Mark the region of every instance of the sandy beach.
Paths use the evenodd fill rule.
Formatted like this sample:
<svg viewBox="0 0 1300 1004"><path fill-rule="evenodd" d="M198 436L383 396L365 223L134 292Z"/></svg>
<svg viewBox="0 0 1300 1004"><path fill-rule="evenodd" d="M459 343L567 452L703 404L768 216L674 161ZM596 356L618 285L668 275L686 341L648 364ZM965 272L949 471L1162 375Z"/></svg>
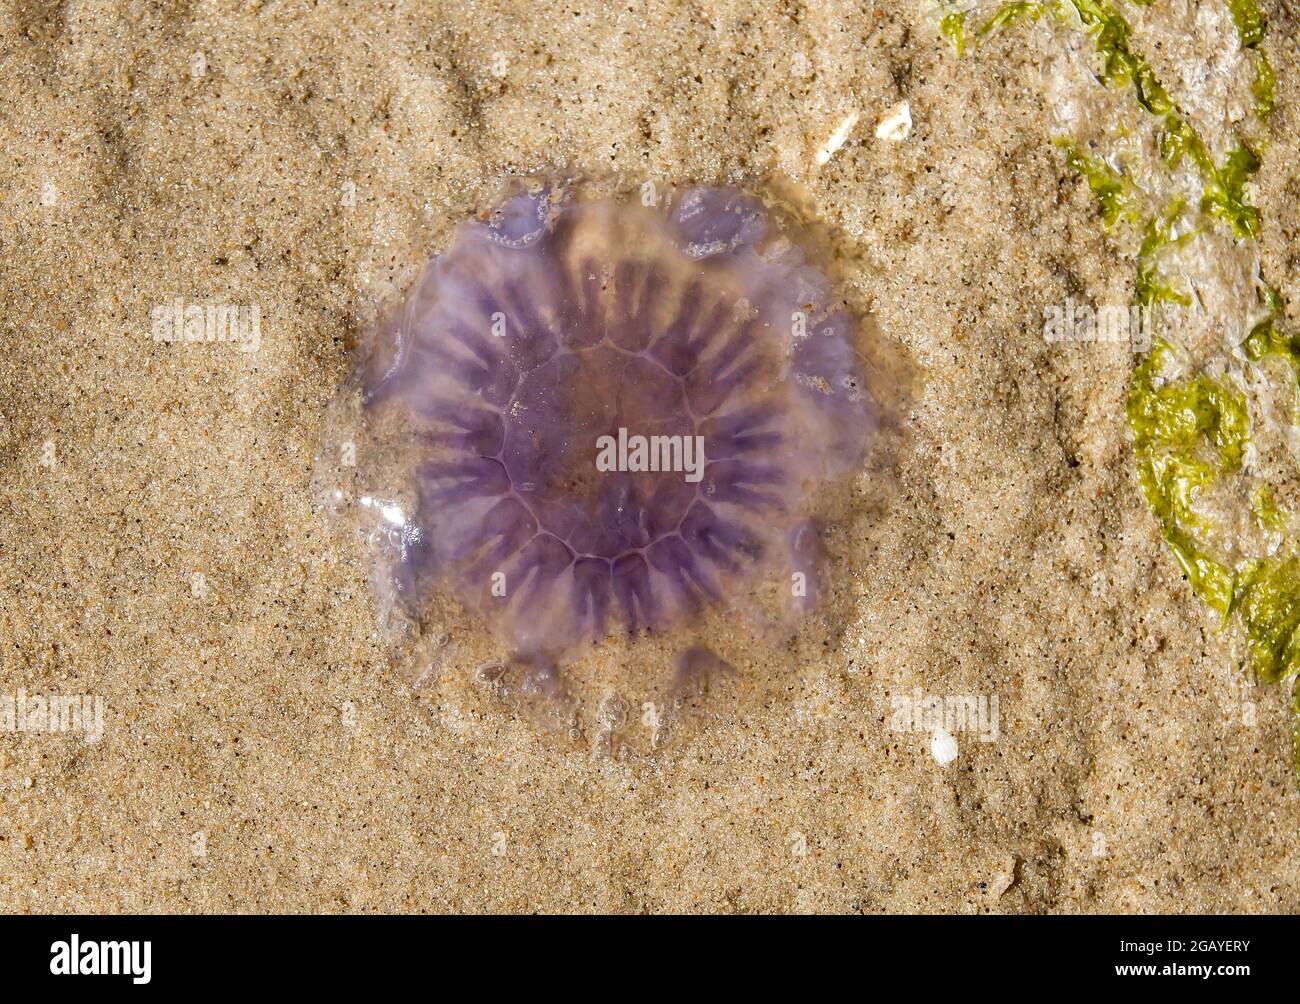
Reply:
<svg viewBox="0 0 1300 1004"><path fill-rule="evenodd" d="M1293 912L1300 908L1299 814L1289 687L1255 683L1230 630L1188 587L1138 486L1125 402L1135 358L1129 345L1046 341L1045 306L1130 303L1134 279L1090 192L1052 143L1043 35L1011 31L961 59L920 4L589 3L248 0L15 0L0 20L0 696L78 697L84 729L0 731L0 910L7 912ZM597 756L591 738L548 735L472 675L490 643L459 626L449 632L459 655L433 686L413 690L381 634L364 551L323 512L313 481L327 417L366 330L464 221L492 205L506 177L545 170L670 183L750 184L795 194L832 236L843 296L872 322L876 343L911 374L898 429L857 486L863 503L833 536L832 604L786 647L739 660L740 678L715 688L668 751ZM1279 80L1268 145L1253 183L1263 267L1288 301L1300 280L1296 10L1269 0L1266 48ZM952 735L954 757L897 713L930 700L973 699L997 719ZM213 304L242 311L244 338L196 343L157 337L174 309ZM1176 45L1140 35L1172 86L1196 79ZM718 626L719 651L743 652L743 625ZM910 128L881 123L906 102ZM618 671L636 689L639 662Z"/></svg>

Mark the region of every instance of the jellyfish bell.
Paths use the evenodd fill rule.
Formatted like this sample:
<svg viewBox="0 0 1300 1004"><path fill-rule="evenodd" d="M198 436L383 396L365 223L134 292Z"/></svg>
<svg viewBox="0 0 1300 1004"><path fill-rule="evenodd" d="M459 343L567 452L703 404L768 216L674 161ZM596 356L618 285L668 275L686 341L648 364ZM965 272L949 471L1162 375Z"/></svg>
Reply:
<svg viewBox="0 0 1300 1004"><path fill-rule="evenodd" d="M532 690L573 699L565 675L575 662L612 664L633 686L642 661L668 666L645 686L659 697L672 695L674 658L660 648L691 652L701 636L724 637L718 621L765 620L765 608L799 614L816 607L819 591L818 505L824 489L860 471L875 439L880 412L859 347L859 325L826 276L762 200L742 188L700 186L666 190L650 200L555 182L515 188L493 212L465 223L362 345L346 431L358 444L358 476L370 498L401 497L401 533L381 536L377 582L406 625L469 617L480 655L505 656L525 665ZM639 641L649 645L649 660L631 654Z"/></svg>

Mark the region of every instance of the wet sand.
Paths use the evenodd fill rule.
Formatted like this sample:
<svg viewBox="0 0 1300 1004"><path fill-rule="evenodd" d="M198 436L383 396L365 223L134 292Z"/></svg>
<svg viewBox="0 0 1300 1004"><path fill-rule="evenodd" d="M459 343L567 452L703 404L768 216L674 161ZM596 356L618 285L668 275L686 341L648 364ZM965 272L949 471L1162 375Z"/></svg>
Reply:
<svg viewBox="0 0 1300 1004"><path fill-rule="evenodd" d="M1123 405L1133 356L1123 345L1046 343L1041 332L1045 304L1130 301L1133 275L1099 222L1094 199L1050 144L1035 45L1013 34L960 61L917 7L816 4L756 12L747 3L595 5L22 3L0 12L0 298L0 693L102 698L103 738L25 731L0 734L0 908L9 911L1293 911L1300 907L1300 868L1291 849L1300 825L1286 689L1252 685L1216 620L1184 583L1137 488ZM758 702L721 694L669 756L610 758L540 732L465 675L417 695L389 664L360 553L322 515L310 487L323 419L365 326L466 217L490 204L504 175L548 167L688 182L787 178L837 232L845 290L921 375L896 455L872 470L873 512L836 543L838 587L850 600L834 651L795 645ZM1265 268L1289 298L1297 284L1296 20L1269 3L1279 105L1258 183ZM894 698L997 697L998 729L956 733L957 758L941 766L926 731L897 729ZM157 341L157 307L177 302L257 308L258 343ZM876 121L906 99L914 124L905 139L876 138ZM817 154L854 113L842 144L820 165Z"/></svg>

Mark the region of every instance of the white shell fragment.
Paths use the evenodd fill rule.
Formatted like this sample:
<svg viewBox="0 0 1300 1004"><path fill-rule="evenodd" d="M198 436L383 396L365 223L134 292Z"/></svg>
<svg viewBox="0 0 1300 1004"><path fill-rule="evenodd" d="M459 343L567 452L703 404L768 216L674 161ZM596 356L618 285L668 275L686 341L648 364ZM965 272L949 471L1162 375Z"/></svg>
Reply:
<svg viewBox="0 0 1300 1004"><path fill-rule="evenodd" d="M845 117L815 155L815 161L817 165L824 165L843 144L860 117L858 111L853 111Z"/></svg>
<svg viewBox="0 0 1300 1004"><path fill-rule="evenodd" d="M940 766L946 766L954 761L958 755L958 745L954 737L941 727L934 731L930 744L930 750L933 757Z"/></svg>
<svg viewBox="0 0 1300 1004"><path fill-rule="evenodd" d="M909 134L912 127L912 120L909 101L903 100L895 105L881 116L878 121L875 134L878 139L896 142L903 141Z"/></svg>

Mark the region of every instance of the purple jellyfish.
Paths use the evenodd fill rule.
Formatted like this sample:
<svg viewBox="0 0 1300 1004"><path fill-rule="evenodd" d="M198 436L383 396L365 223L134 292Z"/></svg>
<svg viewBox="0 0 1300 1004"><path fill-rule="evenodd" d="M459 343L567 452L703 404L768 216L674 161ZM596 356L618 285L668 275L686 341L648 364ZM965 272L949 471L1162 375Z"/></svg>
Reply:
<svg viewBox="0 0 1300 1004"><path fill-rule="evenodd" d="M510 196L495 212L461 226L448 250L429 262L409 293L369 342L360 373L363 413L386 436L399 436L416 502L393 577L412 604L436 595L453 597L474 612L515 651L529 658L555 659L614 633L667 632L712 604L729 604L759 581L778 582L794 610L808 609L816 600L814 506L818 487L859 471L875 436L876 410L854 342L857 324L827 280L757 198L727 187L690 187L647 207L641 199L580 198L555 184Z"/></svg>

